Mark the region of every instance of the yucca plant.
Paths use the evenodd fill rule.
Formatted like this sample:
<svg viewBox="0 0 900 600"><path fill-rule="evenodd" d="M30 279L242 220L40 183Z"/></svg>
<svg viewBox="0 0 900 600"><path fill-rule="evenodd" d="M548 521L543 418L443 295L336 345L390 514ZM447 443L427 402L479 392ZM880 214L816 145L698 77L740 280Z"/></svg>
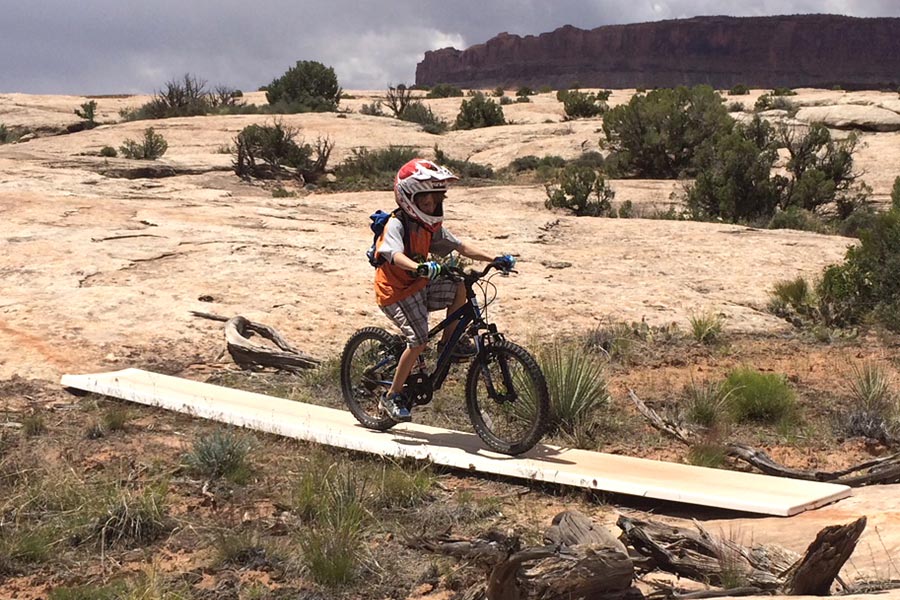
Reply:
<svg viewBox="0 0 900 600"><path fill-rule="evenodd" d="M557 428L570 433L591 419L595 411L606 407L610 398L603 366L595 354L587 351L580 345L571 343L565 344L556 343L544 347L537 352L537 359L546 380L551 402L551 422Z"/></svg>
<svg viewBox="0 0 900 600"><path fill-rule="evenodd" d="M892 391L890 379L883 367L870 362L852 363L847 385L851 402L850 408L839 416L837 428L841 434L851 437L859 436L878 440L890 445L895 440L899 425L900 406L896 397Z"/></svg>
<svg viewBox="0 0 900 600"><path fill-rule="evenodd" d="M724 319L721 315L710 311L699 313L692 313L689 318L692 336L696 341L705 344L711 344L720 340L724 329Z"/></svg>
<svg viewBox="0 0 900 600"><path fill-rule="evenodd" d="M689 421L698 425L709 428L719 424L728 414L728 400L734 390L727 390L723 382L709 382L698 384L692 381L689 385L685 387L684 391L686 416Z"/></svg>

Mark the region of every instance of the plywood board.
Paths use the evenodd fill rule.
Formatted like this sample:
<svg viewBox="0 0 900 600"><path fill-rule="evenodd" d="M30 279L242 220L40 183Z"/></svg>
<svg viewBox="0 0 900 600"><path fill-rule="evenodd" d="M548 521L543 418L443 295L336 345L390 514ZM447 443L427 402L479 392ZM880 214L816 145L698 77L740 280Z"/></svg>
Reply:
<svg viewBox="0 0 900 600"><path fill-rule="evenodd" d="M493 474L678 502L780 516L789 516L849 496L851 492L847 486L774 477L572 449L542 444L518 458L489 452L474 433L454 431L413 423L399 425L386 432L376 432L360 426L349 412L133 369L109 373L62 376L62 385L261 431L357 451L395 457L410 457L448 466Z"/></svg>

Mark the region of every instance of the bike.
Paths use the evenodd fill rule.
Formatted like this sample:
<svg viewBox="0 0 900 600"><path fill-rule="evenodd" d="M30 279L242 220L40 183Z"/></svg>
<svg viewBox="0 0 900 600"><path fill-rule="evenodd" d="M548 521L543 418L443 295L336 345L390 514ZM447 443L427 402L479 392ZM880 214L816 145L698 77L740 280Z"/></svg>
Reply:
<svg viewBox="0 0 900 600"><path fill-rule="evenodd" d="M490 263L481 271L465 271L458 267L445 267L446 276L465 285L467 302L428 332L429 342L453 322L457 326L440 354L432 373L414 369L404 385L404 391L412 406L428 404L443 384L453 362L453 350L464 333L472 336L477 352L469 365L465 386L466 410L475 431L488 447L502 454L516 455L526 452L539 442L550 419L550 401L545 378L536 360L527 350L507 340L494 324L487 322L485 309L494 300L487 301L487 286L494 286L486 276L493 268L506 274L496 263ZM355 332L347 342L342 353L340 370L343 397L351 413L363 426L380 431L389 429L396 423L381 407L381 395L390 387L400 356L407 346L405 338L378 327L366 327ZM477 301L476 284L483 294L485 301L483 308Z"/></svg>

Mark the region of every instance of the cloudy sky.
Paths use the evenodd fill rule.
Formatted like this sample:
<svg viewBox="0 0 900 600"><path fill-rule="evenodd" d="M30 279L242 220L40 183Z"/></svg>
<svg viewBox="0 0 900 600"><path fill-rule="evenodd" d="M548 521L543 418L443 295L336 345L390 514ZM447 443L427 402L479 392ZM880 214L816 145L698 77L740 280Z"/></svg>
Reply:
<svg viewBox="0 0 900 600"><path fill-rule="evenodd" d="M334 68L344 89L384 89L388 83L414 83L415 67L426 51L451 46L462 49L485 41L502 31L522 35L539 34L569 24L588 30L599 26L715 14L742 16L814 13L900 17L899 0L765 0L752 2L724 0L415 0L150 0L143 3L125 0L0 0L0 92L95 94L124 93L153 93L169 81L189 73L208 82L210 86L223 85L249 91L273 81L298 60L316 60Z"/></svg>

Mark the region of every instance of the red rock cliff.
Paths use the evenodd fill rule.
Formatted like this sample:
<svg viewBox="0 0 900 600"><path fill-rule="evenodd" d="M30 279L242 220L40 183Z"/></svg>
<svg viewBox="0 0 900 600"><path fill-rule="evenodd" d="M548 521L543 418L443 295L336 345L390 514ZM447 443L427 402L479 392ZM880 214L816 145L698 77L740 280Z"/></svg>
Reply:
<svg viewBox="0 0 900 600"><path fill-rule="evenodd" d="M900 18L858 18L830 15L797 15L753 18L707 17L627 25L605 26L588 31L568 26L537 36L521 36L502 33L488 41L462 51L450 48L427 52L416 69L416 85L450 83L465 87L567 86L576 81L583 87L624 88L708 84L720 89L740 84L761 88L786 87L830 87L838 84L846 88L895 87L900 83Z"/></svg>

